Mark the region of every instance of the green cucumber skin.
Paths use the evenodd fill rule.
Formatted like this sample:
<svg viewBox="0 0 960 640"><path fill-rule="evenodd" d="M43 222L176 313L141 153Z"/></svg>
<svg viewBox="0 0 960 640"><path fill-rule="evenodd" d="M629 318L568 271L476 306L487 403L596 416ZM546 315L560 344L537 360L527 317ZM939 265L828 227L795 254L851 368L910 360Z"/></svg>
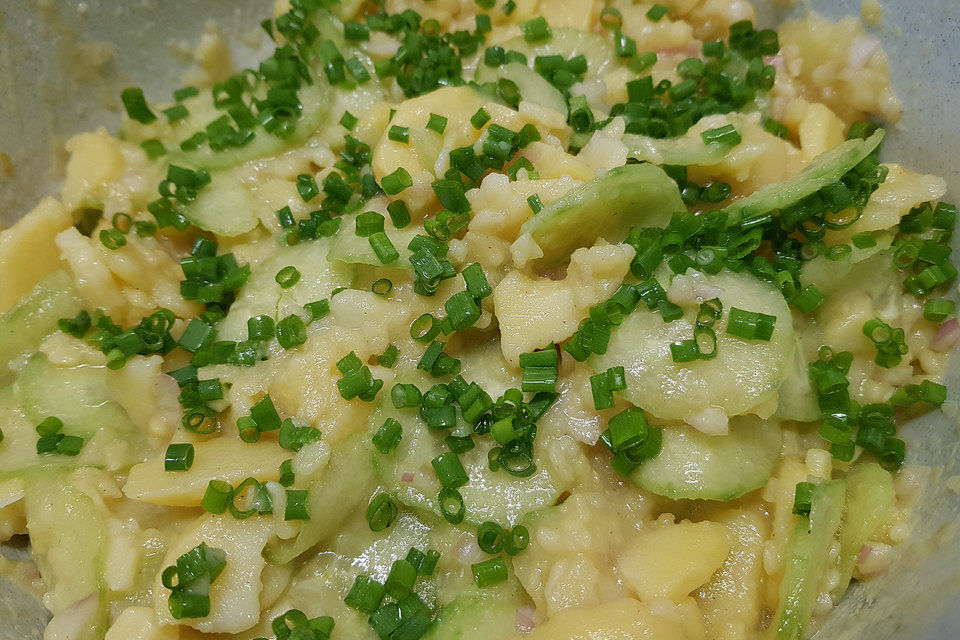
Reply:
<svg viewBox="0 0 960 640"><path fill-rule="evenodd" d="M576 248L592 246L600 237L612 243L622 242L633 226L665 226L673 213L685 209L676 184L661 168L648 164L633 164L614 168L605 175L578 186L559 199L551 203L522 225L520 235L532 238L543 252L541 263L556 263L567 259Z"/></svg>
<svg viewBox="0 0 960 640"><path fill-rule="evenodd" d="M776 640L800 640L812 616L820 586L828 569L829 554L841 524L845 503L846 480L832 480L817 485L811 501L810 517L801 517L794 531L788 550L785 573L780 591L781 604L776 620Z"/></svg>

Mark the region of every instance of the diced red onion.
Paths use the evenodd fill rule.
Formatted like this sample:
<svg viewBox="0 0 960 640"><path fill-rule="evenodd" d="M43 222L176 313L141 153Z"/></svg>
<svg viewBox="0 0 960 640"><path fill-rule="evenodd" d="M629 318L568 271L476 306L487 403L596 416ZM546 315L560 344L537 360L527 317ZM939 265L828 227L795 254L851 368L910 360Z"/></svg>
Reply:
<svg viewBox="0 0 960 640"><path fill-rule="evenodd" d="M519 607L516 612L516 630L521 633L526 633L532 630L536 626L535 619L536 610L532 607Z"/></svg>
<svg viewBox="0 0 960 640"><path fill-rule="evenodd" d="M404 472L401 477L401 481L404 482L411 482L415 479L415 474L412 472Z"/></svg>
<svg viewBox="0 0 960 640"><path fill-rule="evenodd" d="M937 351L944 352L950 350L957 342L960 337L960 323L957 318L951 318L939 326L937 334L932 344L933 349Z"/></svg>
<svg viewBox="0 0 960 640"><path fill-rule="evenodd" d="M871 553L873 548L869 545L865 545L862 549L857 558L857 564L865 562Z"/></svg>

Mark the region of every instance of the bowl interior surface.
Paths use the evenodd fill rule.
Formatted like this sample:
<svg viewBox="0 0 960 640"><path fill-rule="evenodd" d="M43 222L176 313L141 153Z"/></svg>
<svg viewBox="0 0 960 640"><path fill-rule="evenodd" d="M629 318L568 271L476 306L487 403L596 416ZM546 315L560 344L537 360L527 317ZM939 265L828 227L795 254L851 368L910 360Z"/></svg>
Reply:
<svg viewBox="0 0 960 640"><path fill-rule="evenodd" d="M0 224L8 225L28 211L43 195L57 193L66 157L62 144L70 135L101 126L114 131L119 122L119 92L126 85L142 86L149 99L160 101L178 87L185 64L183 51L197 42L207 20L215 19L230 43L240 66L254 64L268 43L257 25L272 11L268 0L173 0L120 3L110 0L0 0L0 150L9 156L13 171L0 170ZM960 544L960 495L945 482L959 473L960 436L956 393L960 388L960 363L953 361L945 381L951 394L943 411L931 412L902 429L909 446L908 463L931 466L930 483L915 512L913 536L901 546L889 573L852 588L816 637L832 640L863 638L882 640L909 637L918 640L947 640L960 636ZM948 182L948 199L960 200L960 129L954 124L960 117L960 4L953 0L887 0L881 26L869 30L881 40L891 61L894 86L906 109L900 124L889 128L883 156L913 170L942 175ZM41 638L47 614L33 599L0 578L0 640ZM831 18L860 14L860 0L810 0L806 5ZM802 12L804 7L778 8L756 0L761 24L772 25ZM2 555L22 558L25 550L4 546Z"/></svg>

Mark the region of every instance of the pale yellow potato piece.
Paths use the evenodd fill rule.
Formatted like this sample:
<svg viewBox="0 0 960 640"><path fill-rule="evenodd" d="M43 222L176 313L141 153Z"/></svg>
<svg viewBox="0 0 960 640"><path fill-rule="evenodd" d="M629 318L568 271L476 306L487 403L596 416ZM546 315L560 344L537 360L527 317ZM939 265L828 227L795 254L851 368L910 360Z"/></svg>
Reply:
<svg viewBox="0 0 960 640"><path fill-rule="evenodd" d="M847 125L827 107L821 103L812 103L798 96L789 100L785 107L782 121L789 129L796 132L804 162L808 162L821 153L844 141Z"/></svg>
<svg viewBox="0 0 960 640"><path fill-rule="evenodd" d="M858 232L884 230L898 224L901 217L909 213L912 208L924 202L938 200L946 194L946 184L943 178L933 175L915 173L897 164L887 164L888 174L886 179L871 196L860 218L848 227L837 231L828 232L826 241L829 245L848 242Z"/></svg>
<svg viewBox="0 0 960 640"><path fill-rule="evenodd" d="M566 279L559 281L543 278L534 278L517 271L510 272L496 287L493 294L495 311L501 327L501 349L505 358L512 364L519 363L519 354L563 340L572 335L589 307L609 297L626 275L634 249L620 245L599 245L589 249L581 248L573 252Z"/></svg>
<svg viewBox="0 0 960 640"><path fill-rule="evenodd" d="M470 190L467 195L473 209L469 230L475 233L491 235L509 242L516 240L523 223L534 215L526 198L536 194L540 199L542 204L546 205L560 198L582 182L568 177L552 179L509 181L506 177L491 175L485 179L479 188Z"/></svg>
<svg viewBox="0 0 960 640"><path fill-rule="evenodd" d="M567 609L536 628L526 636L526 640L689 640L702 638L702 632L695 605L666 608L658 606L656 610L649 605L631 598L625 598L589 608Z"/></svg>
<svg viewBox="0 0 960 640"><path fill-rule="evenodd" d="M0 232L0 288L0 314L8 311L44 276L60 268L60 252L54 240L55 236L72 225L72 218L66 208L56 199L47 197L43 199L34 209L11 227Z"/></svg>
<svg viewBox="0 0 960 640"><path fill-rule="evenodd" d="M696 523L685 521L676 524L659 523L648 526L639 532L619 560L619 569L628 587L635 592L640 599L646 602L661 598L678 601L705 583L721 567L731 549L727 528L718 523L706 521Z"/></svg>
<svg viewBox="0 0 960 640"><path fill-rule="evenodd" d="M97 208L102 206L111 183L115 182L124 170L126 165L121 148L121 142L101 128L95 132L83 133L75 136L66 143L66 150L71 154L62 191L64 205L71 210L86 206Z"/></svg>
<svg viewBox="0 0 960 640"><path fill-rule="evenodd" d="M571 27L589 31L598 13L597 1L593 0L541 0L540 7L541 15L548 16L550 27Z"/></svg>
<svg viewBox="0 0 960 640"><path fill-rule="evenodd" d="M575 306L572 291L562 283L545 278L533 278L515 270L507 275L495 288L493 296L496 313L501 329L501 349L505 358L515 364L519 362L519 354L532 351L549 343L566 339L575 331L580 319Z"/></svg>
<svg viewBox="0 0 960 640"><path fill-rule="evenodd" d="M181 472L168 472L164 470L164 451L131 468L128 480L123 489L128 498L165 506L198 506L210 480L223 480L235 485L248 477L254 477L261 482L279 480L279 466L283 461L292 457L293 453L279 447L275 441L264 439L255 444L245 443L232 435L195 443L195 461L190 470Z"/></svg>
<svg viewBox="0 0 960 640"><path fill-rule="evenodd" d="M719 513L717 520L729 529L732 544L730 552L722 566L709 581L698 590L695 597L703 614L709 637L715 640L747 640L759 626L761 613L760 588L764 575L763 560L764 543L769 531L769 526L757 509L743 508Z"/></svg>
<svg viewBox="0 0 960 640"><path fill-rule="evenodd" d="M861 119L864 114L875 114L890 122L899 121L903 106L891 88L888 60L876 37L867 33L857 18L847 17L835 23L811 12L806 14L803 19L785 22L779 29L781 51L785 64L785 75L802 82L805 98L824 103L846 121Z"/></svg>
<svg viewBox="0 0 960 640"><path fill-rule="evenodd" d="M165 568L175 564L178 557L191 550L203 542L209 547L222 550L226 555L226 566L210 587L211 610L208 616L201 618L185 618L176 622L170 613L168 603L170 590L163 587L159 572L154 583L155 609L158 620L163 624L182 624L206 633L238 633L256 625L260 617L259 597L262 587L260 576L266 563L261 553L265 545L272 536L273 518L256 516L239 521L228 513L221 516L206 514L197 519L169 549L161 566Z"/></svg>
<svg viewBox="0 0 960 640"><path fill-rule="evenodd" d="M165 625L160 622L153 608L135 606L131 606L122 611L106 634L104 640L178 640L180 636L179 627Z"/></svg>

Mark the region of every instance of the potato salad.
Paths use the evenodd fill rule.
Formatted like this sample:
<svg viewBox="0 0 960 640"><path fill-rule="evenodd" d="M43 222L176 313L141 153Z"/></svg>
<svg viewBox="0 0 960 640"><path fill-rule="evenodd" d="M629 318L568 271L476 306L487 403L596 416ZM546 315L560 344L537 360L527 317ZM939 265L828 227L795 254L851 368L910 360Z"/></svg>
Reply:
<svg viewBox="0 0 960 640"><path fill-rule="evenodd" d="M881 151L886 128L902 114L880 43L853 17L834 23L815 15L763 29L746 0L278 0L257 16L272 52L250 68L238 70L214 28L199 67L170 97L127 87L117 99L121 125L72 137L63 188L0 235L0 540L29 542L32 561L0 560L1 570L50 611L45 640L797 640L810 636L851 585L886 570L911 529L911 508L925 481L909 419L944 404L943 368L959 335L949 242L958 214L940 177L915 173Z"/></svg>

